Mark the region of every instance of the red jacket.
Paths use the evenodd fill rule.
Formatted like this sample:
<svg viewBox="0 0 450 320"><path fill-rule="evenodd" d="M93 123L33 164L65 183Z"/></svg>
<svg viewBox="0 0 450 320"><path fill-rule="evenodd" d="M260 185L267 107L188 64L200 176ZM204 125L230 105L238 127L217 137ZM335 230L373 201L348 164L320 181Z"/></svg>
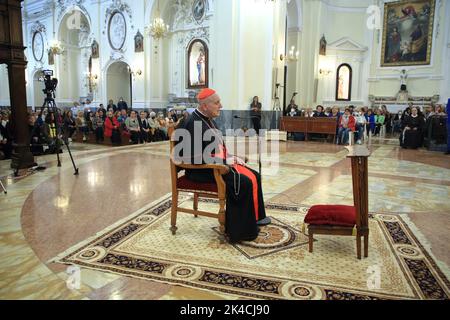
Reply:
<svg viewBox="0 0 450 320"><path fill-rule="evenodd" d="M349 127L351 131L356 131L356 120L354 116L350 115L349 118L348 125L348 129ZM339 127L343 127L342 122L342 117L344 116L341 116L339 120Z"/></svg>
<svg viewBox="0 0 450 320"><path fill-rule="evenodd" d="M105 121L105 129L104 136L107 137L111 137L112 135L112 131L114 128L115 125L118 129L119 127L119 123L116 117L113 117L112 120L113 120L112 123L109 117L107 117Z"/></svg>

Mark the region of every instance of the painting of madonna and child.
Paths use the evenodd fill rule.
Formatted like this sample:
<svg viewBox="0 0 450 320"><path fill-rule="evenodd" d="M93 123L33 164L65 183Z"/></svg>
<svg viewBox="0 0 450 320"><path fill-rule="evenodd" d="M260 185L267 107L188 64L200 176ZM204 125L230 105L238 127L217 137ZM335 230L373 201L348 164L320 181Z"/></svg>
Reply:
<svg viewBox="0 0 450 320"><path fill-rule="evenodd" d="M432 39L434 16L435 0L409 0L386 3L384 9L383 43L381 65L385 67L390 66L425 65L430 64L430 60L432 47Z"/></svg>
<svg viewBox="0 0 450 320"><path fill-rule="evenodd" d="M208 85L208 48L205 42L199 39L195 39L197 40L192 41L189 47L188 52L188 88L206 88Z"/></svg>

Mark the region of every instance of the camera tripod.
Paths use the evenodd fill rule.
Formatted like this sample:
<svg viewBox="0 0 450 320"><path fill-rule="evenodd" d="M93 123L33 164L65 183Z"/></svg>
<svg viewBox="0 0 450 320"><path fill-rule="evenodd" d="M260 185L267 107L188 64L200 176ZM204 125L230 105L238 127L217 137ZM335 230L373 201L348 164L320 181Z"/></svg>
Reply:
<svg viewBox="0 0 450 320"><path fill-rule="evenodd" d="M1 180L0 181L0 186L3 190L4 194L7 194L7 190L5 186L3 184Z"/></svg>
<svg viewBox="0 0 450 320"><path fill-rule="evenodd" d="M61 168L61 161L60 157L61 145L60 141L61 139L66 146L74 169L74 175L78 175L80 170L76 167L69 145L68 140L63 137L59 139L59 134L64 133L60 129L59 124L60 114L59 110L56 106L54 99L50 92L45 99L43 104L41 108L41 112L47 108L48 112L54 113L54 120L56 135L54 138L57 157L57 166Z"/></svg>
<svg viewBox="0 0 450 320"><path fill-rule="evenodd" d="M276 130L278 130L278 122L279 124L278 117L278 112L282 110L281 109L280 100L278 96L278 91L280 86L281 85L277 83L276 85L276 89L274 98L272 110L275 111L275 122Z"/></svg>

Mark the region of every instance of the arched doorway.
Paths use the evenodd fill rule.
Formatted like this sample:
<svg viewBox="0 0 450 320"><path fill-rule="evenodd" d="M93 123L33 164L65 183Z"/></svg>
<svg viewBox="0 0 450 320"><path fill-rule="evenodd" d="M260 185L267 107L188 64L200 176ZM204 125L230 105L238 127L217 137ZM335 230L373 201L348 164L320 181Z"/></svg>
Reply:
<svg viewBox="0 0 450 320"><path fill-rule="evenodd" d="M87 74L89 69L90 45L89 41L90 27L88 20L82 12L76 10L66 14L61 21L58 34L58 40L66 51L57 57L57 71L59 79L57 96L57 100L65 102L71 102L88 97L90 94ZM69 19L73 19L74 11L79 18L79 23L75 26L71 25Z"/></svg>
<svg viewBox="0 0 450 320"><path fill-rule="evenodd" d="M108 68L106 73L107 95L107 100L113 100L116 105L120 98L122 97L127 104L130 109L132 106L132 92L130 68L128 64L122 61L118 61L111 64Z"/></svg>

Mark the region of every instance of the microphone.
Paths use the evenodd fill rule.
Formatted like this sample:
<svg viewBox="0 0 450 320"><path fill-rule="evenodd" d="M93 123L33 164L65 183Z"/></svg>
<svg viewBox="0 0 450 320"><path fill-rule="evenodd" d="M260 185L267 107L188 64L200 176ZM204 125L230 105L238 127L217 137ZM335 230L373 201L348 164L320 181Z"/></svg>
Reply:
<svg viewBox="0 0 450 320"><path fill-rule="evenodd" d="M234 115L235 120L236 119L239 119L241 117L237 115Z"/></svg>
<svg viewBox="0 0 450 320"><path fill-rule="evenodd" d="M298 94L297 92L294 92L293 95L294 96Z"/></svg>

